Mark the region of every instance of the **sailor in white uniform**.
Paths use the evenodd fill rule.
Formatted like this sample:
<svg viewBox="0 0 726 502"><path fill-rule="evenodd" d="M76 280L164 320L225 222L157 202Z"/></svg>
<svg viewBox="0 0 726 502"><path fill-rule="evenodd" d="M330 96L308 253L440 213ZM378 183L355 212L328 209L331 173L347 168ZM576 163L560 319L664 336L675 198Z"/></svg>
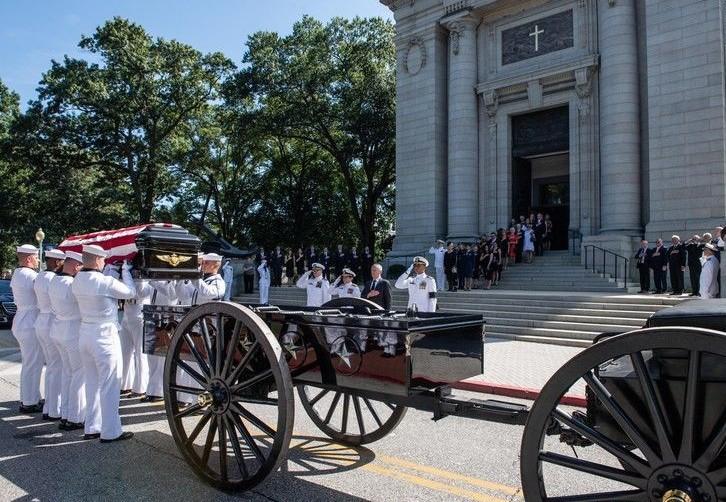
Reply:
<svg viewBox="0 0 726 502"><path fill-rule="evenodd" d="M234 278L234 270L231 264L230 260L226 260L221 270L224 282L225 282L225 291L224 300L229 301L231 297L233 280Z"/></svg>
<svg viewBox="0 0 726 502"><path fill-rule="evenodd" d="M121 328L129 338L132 345L130 353L124 354L124 380L126 380L126 372L133 370L130 380L131 384L132 395L141 397L146 394L149 378L149 369L147 355L143 353L143 306L150 304L155 290L148 280L134 279L136 293L134 297L124 302L124 314Z"/></svg>
<svg viewBox="0 0 726 502"><path fill-rule="evenodd" d="M94 439L100 437L101 443L128 439L133 436L132 432L122 430L119 411L121 373L121 346L118 332L117 303L119 299L131 299L136 295L135 286L130 273L130 266L126 263L122 266L121 281L101 273L108 253L98 245L83 245L83 268L75 277L71 287L79 306L81 317L81 325L79 333L79 348L84 370L87 409L84 432L84 439Z"/></svg>
<svg viewBox="0 0 726 502"><path fill-rule="evenodd" d="M324 266L319 263L313 263L310 271L303 273L295 285L299 288L306 289L307 295L307 306L318 307L322 305L330 300L330 286L328 280L323 276Z"/></svg>
<svg viewBox="0 0 726 502"><path fill-rule="evenodd" d="M444 281L445 277L444 268L444 256L446 252L445 242L442 240L437 240L434 247L431 247L429 251L430 254L434 255L434 265L436 276L436 281L439 286L443 287L445 283Z"/></svg>
<svg viewBox="0 0 726 502"><path fill-rule="evenodd" d="M147 355L149 375L148 384L145 397L141 398L141 402L158 402L163 401L163 373L165 360L163 356ZM174 281L151 281L150 284L154 289L151 299L150 305L162 305L169 306L176 305L178 302Z"/></svg>
<svg viewBox="0 0 726 502"><path fill-rule="evenodd" d="M717 298L719 291L718 278L720 271L719 261L716 256L718 249L715 245L708 243L704 246L703 256L701 257L702 269L700 276L699 290L701 298Z"/></svg>
<svg viewBox="0 0 726 502"><path fill-rule="evenodd" d="M34 287L39 262L38 255L38 248L28 244L16 247L18 266L13 273L10 283L17 309L12 326L12 333L18 342L21 354L20 395L21 404L18 410L22 413L38 413L42 411L44 405L41 401L40 384L44 361L43 353L37 338L35 330L35 322L38 315L38 307Z"/></svg>
<svg viewBox="0 0 726 502"><path fill-rule="evenodd" d="M341 275L333 284L330 291L331 296L336 296L339 298L361 298L361 293L360 289L356 284L352 282L356 275L350 268L343 268Z"/></svg>
<svg viewBox="0 0 726 502"><path fill-rule="evenodd" d="M60 424L58 429L65 430L75 430L84 428L85 412L85 391L82 361L79 352L80 311L76 300L71 288L75 275L82 269L82 254L72 251L67 251L62 271L58 272L51 282L48 291L52 311L55 318L51 331L51 337L60 354L62 363Z"/></svg>
<svg viewBox="0 0 726 502"><path fill-rule="evenodd" d="M259 274L259 282L258 280L260 298L259 303L264 305L268 304L269 298L269 290L271 278L271 274L266 258L263 257L259 266L257 270Z"/></svg>
<svg viewBox="0 0 726 502"><path fill-rule="evenodd" d="M428 267L428 261L419 255L413 258L413 263L397 280L394 286L398 289L408 289L409 294L408 305L409 309L415 304L419 312L435 312L437 303L436 296L436 280L426 274L426 267Z"/></svg>

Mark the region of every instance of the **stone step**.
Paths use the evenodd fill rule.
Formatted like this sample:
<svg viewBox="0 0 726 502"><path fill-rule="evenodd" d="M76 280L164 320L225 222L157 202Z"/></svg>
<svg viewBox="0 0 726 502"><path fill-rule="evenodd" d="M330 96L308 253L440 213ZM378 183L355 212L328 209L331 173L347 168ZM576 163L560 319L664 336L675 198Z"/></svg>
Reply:
<svg viewBox="0 0 726 502"><path fill-rule="evenodd" d="M551 338L561 338L577 340L582 340L590 342L599 334L599 332L567 330L543 328L524 327L488 324L486 327L486 333L497 333L524 336Z"/></svg>
<svg viewBox="0 0 726 502"><path fill-rule="evenodd" d="M487 338L493 338L528 342L550 344L562 346L582 347L586 348L592 345L592 341L567 338L562 338L550 336L545 337L543 336L522 335L507 333L501 333L487 332ZM486 354L485 356L485 366L486 364Z"/></svg>
<svg viewBox="0 0 726 502"><path fill-rule="evenodd" d="M524 322L539 323L554 322L584 324L605 325L612 325L634 327L641 327L648 316L636 318L629 318L610 316L606 316L599 314L590 316L584 315L562 314L549 314L535 313L527 311L521 312L494 311L484 310L477 310L476 312L482 314L487 320L511 319Z"/></svg>
<svg viewBox="0 0 726 502"><path fill-rule="evenodd" d="M569 322L533 320L529 319L496 317L498 318L486 318L487 325L500 327L505 326L526 329L534 328L541 329L548 329L559 332L591 332L597 334L604 332L622 332L640 328L643 326L636 324L626 324L628 325L598 323L595 318L590 322Z"/></svg>

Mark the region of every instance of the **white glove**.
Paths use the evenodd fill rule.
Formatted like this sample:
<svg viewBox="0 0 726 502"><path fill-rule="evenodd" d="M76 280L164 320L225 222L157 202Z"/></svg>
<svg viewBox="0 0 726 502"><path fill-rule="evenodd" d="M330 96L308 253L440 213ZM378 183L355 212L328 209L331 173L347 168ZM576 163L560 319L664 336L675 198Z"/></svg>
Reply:
<svg viewBox="0 0 726 502"><path fill-rule="evenodd" d="M122 265L122 271L129 271L131 270L131 266L129 262L125 260Z"/></svg>
<svg viewBox="0 0 726 502"><path fill-rule="evenodd" d="M410 265L406 271L407 275L410 275L412 273L413 269L413 265Z"/></svg>

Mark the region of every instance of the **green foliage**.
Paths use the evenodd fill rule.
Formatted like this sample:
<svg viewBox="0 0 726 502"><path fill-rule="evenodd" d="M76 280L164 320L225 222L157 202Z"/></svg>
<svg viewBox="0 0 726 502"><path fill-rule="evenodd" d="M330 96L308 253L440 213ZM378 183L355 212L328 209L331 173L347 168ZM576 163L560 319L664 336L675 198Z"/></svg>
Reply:
<svg viewBox="0 0 726 502"><path fill-rule="evenodd" d="M402 274L406 271L406 266L399 264L393 264L388 268L387 275L388 279L396 280Z"/></svg>

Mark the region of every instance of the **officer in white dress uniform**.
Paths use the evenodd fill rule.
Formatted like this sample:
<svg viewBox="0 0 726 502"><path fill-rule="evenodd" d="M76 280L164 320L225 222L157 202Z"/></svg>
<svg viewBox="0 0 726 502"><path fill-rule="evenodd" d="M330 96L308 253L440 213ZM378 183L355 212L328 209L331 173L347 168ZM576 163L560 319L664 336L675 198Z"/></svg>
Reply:
<svg viewBox="0 0 726 502"><path fill-rule="evenodd" d="M395 287L398 289L408 289L409 295L408 308L415 304L419 312L435 312L436 308L436 280L426 274L426 268L429 262L424 258L420 256L416 256L413 260L413 264L396 280Z"/></svg>
<svg viewBox="0 0 726 502"><path fill-rule="evenodd" d="M39 272L34 282L34 290L36 295L39 312L35 322L36 337L43 353L46 368L45 375L45 402L43 408L43 419L53 421L60 420L60 398L62 379L62 362L61 355L51 337L51 331L54 320L48 292L51 281L62 266L65 255L62 251L56 249L45 252L46 262L46 270Z"/></svg>
<svg viewBox="0 0 726 502"><path fill-rule="evenodd" d="M336 280L330 290L331 296L336 296L340 298L361 298L361 293L360 288L352 282L356 275L350 268L343 268L341 276Z"/></svg>
<svg viewBox="0 0 726 502"><path fill-rule="evenodd" d="M443 287L445 283L444 281L445 277L444 268L444 258L446 251L445 245L446 243L442 240L436 240L436 247L431 247L429 251L430 254L434 255L434 265L436 276L436 281L439 286Z"/></svg>
<svg viewBox="0 0 726 502"><path fill-rule="evenodd" d="M702 260L702 269L700 277L699 292L701 298L717 298L719 293L718 277L720 272L719 260L715 256L718 251L717 247L711 243L707 243L704 248Z"/></svg>
<svg viewBox="0 0 726 502"><path fill-rule="evenodd" d="M163 400L163 372L165 359L161 356L151 355L147 355L149 375L148 384L145 397L141 398L140 402L159 402ZM176 305L178 302L174 281L151 281L150 284L154 289L151 299L150 305L162 305L169 306Z"/></svg>
<svg viewBox="0 0 726 502"><path fill-rule="evenodd" d="M51 333L51 337L60 354L62 363L60 424L58 429L65 430L71 430L82 429L85 418L85 392L83 370L83 365L79 352L80 311L76 299L72 292L72 285L75 275L82 269L82 254L68 250L62 271L57 273L51 282L48 291L52 311L55 318Z"/></svg>
<svg viewBox="0 0 726 502"><path fill-rule="evenodd" d="M303 273L297 282L296 287L307 290L307 306L318 307L330 300L330 286L328 280L323 276L324 266L319 263L313 263L310 271Z"/></svg>
<svg viewBox="0 0 726 502"><path fill-rule="evenodd" d="M16 247L18 266L13 273L10 283L17 309L12 326L12 333L18 342L21 354L20 397L21 404L18 410L22 413L37 413L42 411L44 405L41 401L40 384L44 361L43 353L37 338L35 330L35 323L38 313L38 307L34 287L39 262L38 255L38 248L28 244Z"/></svg>
<svg viewBox="0 0 726 502"><path fill-rule="evenodd" d="M230 260L226 260L222 268L222 273L223 279L225 283L225 291L224 300L229 301L231 297L232 290L232 286L234 275L234 271L232 266Z"/></svg>
<svg viewBox="0 0 726 502"><path fill-rule="evenodd" d="M121 281L101 273L107 253L98 245L83 245L83 269L76 275L71 288L79 306L81 317L81 324L79 332L79 348L84 370L87 410L86 414L84 439L94 439L100 437L102 442L108 442L129 439L134 433L122 431L119 409L121 376L121 348L118 330L117 303L119 299L131 299L136 295L135 286L130 273L130 266L126 263L122 266Z"/></svg>
<svg viewBox="0 0 726 502"><path fill-rule="evenodd" d="M267 262L266 258L263 257L259 266L257 270L259 274L259 282L258 280L260 298L259 303L264 305L268 303L269 299L269 289L271 280L271 276L270 269Z"/></svg>

